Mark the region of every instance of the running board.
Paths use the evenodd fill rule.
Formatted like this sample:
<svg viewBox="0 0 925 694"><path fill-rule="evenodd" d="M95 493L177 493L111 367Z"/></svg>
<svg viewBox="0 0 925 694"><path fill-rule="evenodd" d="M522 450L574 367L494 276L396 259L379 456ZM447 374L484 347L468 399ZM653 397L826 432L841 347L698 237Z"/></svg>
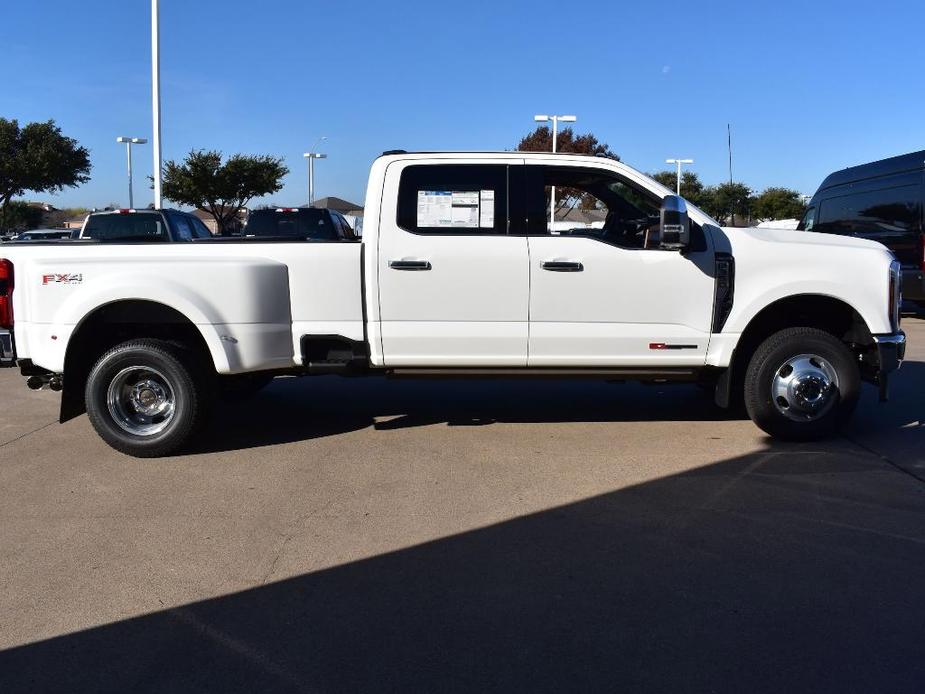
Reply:
<svg viewBox="0 0 925 694"><path fill-rule="evenodd" d="M670 368L656 369L644 367L636 368L570 368L542 367L500 368L458 367L456 368L395 368L386 370L386 376L398 378L546 378L585 378L652 381L697 381L700 370L696 368Z"/></svg>

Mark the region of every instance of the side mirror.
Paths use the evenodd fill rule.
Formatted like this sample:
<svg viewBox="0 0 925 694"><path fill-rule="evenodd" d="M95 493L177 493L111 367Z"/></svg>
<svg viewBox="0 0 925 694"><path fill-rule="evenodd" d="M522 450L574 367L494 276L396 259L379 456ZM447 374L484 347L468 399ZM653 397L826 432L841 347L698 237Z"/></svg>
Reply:
<svg viewBox="0 0 925 694"><path fill-rule="evenodd" d="M670 250L684 250L690 245L690 228L686 202L678 195L668 195L663 200L660 212L660 248Z"/></svg>

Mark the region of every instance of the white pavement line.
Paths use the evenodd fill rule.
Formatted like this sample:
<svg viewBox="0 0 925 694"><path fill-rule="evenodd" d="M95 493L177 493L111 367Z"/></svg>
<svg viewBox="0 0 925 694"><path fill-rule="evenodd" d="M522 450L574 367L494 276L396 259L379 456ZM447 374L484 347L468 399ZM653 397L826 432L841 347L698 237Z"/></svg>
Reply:
<svg viewBox="0 0 925 694"><path fill-rule="evenodd" d="M234 638L223 631L201 620L187 607L178 607L167 611L171 616L230 651L241 656L270 673L293 686L299 691L309 691L297 677L283 668L271 659L268 654L262 652L246 643Z"/></svg>
<svg viewBox="0 0 925 694"><path fill-rule="evenodd" d="M887 532L855 525L806 516L802 514L786 513L785 516L791 517L797 519L865 533L873 534L878 536L910 542L925 545L925 538L921 537L916 537Z"/></svg>
<svg viewBox="0 0 925 694"><path fill-rule="evenodd" d="M925 478L921 477L912 471L871 447L851 437L846 434L842 433L842 437L859 448L870 454L875 456L883 461L896 470L907 475L920 482L925 483Z"/></svg>

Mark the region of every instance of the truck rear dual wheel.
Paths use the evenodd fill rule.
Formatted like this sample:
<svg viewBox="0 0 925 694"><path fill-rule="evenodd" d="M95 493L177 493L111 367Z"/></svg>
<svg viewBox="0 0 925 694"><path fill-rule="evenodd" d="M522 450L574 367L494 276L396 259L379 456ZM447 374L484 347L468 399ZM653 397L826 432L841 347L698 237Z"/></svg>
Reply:
<svg viewBox="0 0 925 694"><path fill-rule="evenodd" d="M744 392L745 405L751 419L762 429L775 438L798 441L814 440L831 435L849 418L856 406L860 391L860 373L854 355L842 342L829 333L814 328L789 328L773 334L760 345L752 356L745 375Z"/></svg>
<svg viewBox="0 0 925 694"><path fill-rule="evenodd" d="M87 381L85 395L88 416L97 433L114 449L135 457L157 457L171 455L182 448L204 421L207 398L205 381L192 366L195 362L177 345L159 340L143 339L123 343L106 352L93 367Z"/></svg>

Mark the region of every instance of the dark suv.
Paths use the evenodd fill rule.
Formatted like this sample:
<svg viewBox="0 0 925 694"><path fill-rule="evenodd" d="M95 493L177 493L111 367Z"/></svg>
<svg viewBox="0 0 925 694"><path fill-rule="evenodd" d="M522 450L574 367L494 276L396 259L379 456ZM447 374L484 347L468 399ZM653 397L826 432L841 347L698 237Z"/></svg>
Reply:
<svg viewBox="0 0 925 694"><path fill-rule="evenodd" d="M242 232L243 236L252 238L285 239L302 239L312 241L350 241L359 239L343 215L335 211L323 208L298 207L289 208L264 209L252 211L249 215L247 223Z"/></svg>
<svg viewBox="0 0 925 694"><path fill-rule="evenodd" d="M83 239L93 239L103 242L180 242L212 237L211 233L202 221L192 214L170 209L121 209L91 213L87 218L78 238Z"/></svg>
<svg viewBox="0 0 925 694"><path fill-rule="evenodd" d="M890 249L902 265L902 291L905 298L925 305L925 225L922 220L925 195L925 150L853 167L832 173L824 180L812 199L798 229L808 231L856 236L880 242Z"/></svg>

